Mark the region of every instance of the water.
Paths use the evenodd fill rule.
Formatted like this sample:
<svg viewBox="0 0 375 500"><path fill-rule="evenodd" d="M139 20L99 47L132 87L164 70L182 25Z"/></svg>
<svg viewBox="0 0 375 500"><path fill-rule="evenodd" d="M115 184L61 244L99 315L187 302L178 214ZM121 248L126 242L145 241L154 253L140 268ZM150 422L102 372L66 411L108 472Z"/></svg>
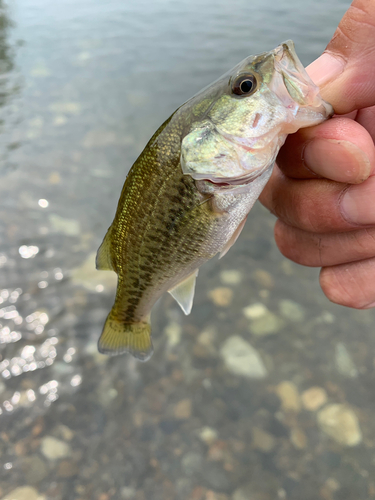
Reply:
<svg viewBox="0 0 375 500"><path fill-rule="evenodd" d="M241 238L223 260L211 262L201 269L193 313L185 318L171 298L164 297L153 315L155 353L150 362L141 365L126 357L110 359L97 353L96 342L114 297L113 275L94 271L93 256L112 220L120 190L128 170L156 128L176 107L247 55L270 49L291 37L303 62L308 65L325 47L349 2L341 0L293 2L204 0L200 2L92 0L72 1L21 0L0 4L0 340L1 344L0 373L0 498L23 486L25 498L95 500L124 499L149 500L264 500L280 498L295 500L374 498L374 337L372 311L354 311L330 304L319 288L317 271L296 266L280 256L271 236L274 220L260 205L254 208ZM245 342L252 364L224 361L240 339ZM11 498L20 499L22 491L16 490Z"/></svg>

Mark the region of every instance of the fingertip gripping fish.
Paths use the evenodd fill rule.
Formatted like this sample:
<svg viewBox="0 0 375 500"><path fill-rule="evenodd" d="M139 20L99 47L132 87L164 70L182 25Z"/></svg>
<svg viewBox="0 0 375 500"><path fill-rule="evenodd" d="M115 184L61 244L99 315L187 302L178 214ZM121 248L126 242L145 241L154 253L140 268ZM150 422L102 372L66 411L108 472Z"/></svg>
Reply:
<svg viewBox="0 0 375 500"><path fill-rule="evenodd" d="M96 264L98 270L113 270L119 275L115 303L107 318L98 346L100 352L115 355L127 352L142 361L148 360L153 352L150 321L151 309L160 296L167 291L173 296L187 315L191 312L196 278L200 266L217 254L224 255L237 239L245 223L247 215L270 177L277 154L288 134L296 132L300 128L318 124L333 115L332 107L321 98L318 87L312 82L298 58L292 41L287 41L271 51L247 58L185 103L157 130L129 172L122 190L115 217L98 251Z"/></svg>

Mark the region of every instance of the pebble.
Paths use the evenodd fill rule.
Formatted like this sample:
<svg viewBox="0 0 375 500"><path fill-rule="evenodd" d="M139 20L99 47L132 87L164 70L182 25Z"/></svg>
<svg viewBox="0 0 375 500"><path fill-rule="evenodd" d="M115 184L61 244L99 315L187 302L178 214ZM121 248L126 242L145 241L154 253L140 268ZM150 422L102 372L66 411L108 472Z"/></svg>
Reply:
<svg viewBox="0 0 375 500"><path fill-rule="evenodd" d="M213 327L208 327L200 333L196 341L200 344L198 345L204 346L209 353L214 354L216 351L214 343L217 336L217 332L215 328Z"/></svg>
<svg viewBox="0 0 375 500"><path fill-rule="evenodd" d="M336 367L339 373L344 376L350 378L354 378L358 376L358 371L345 345L341 342L336 345L335 350L335 361Z"/></svg>
<svg viewBox="0 0 375 500"><path fill-rule="evenodd" d="M47 459L52 460L64 458L70 455L71 451L70 446L66 443L62 441L51 436L45 436L41 442L41 452Z"/></svg>
<svg viewBox="0 0 375 500"><path fill-rule="evenodd" d="M180 401L175 405L174 410L174 414L175 418L183 420L184 419L186 419L190 418L192 411L192 404L191 400L186 398Z"/></svg>
<svg viewBox="0 0 375 500"><path fill-rule="evenodd" d="M253 335L260 336L264 336L268 335L275 334L282 329L285 325L284 321L273 313L268 311L267 315L253 321L251 323L249 327L250 331Z"/></svg>
<svg viewBox="0 0 375 500"><path fill-rule="evenodd" d="M260 318L264 316L269 312L267 308L264 304L260 303L255 303L251 305L250 305L243 309L243 314L244 314L246 318L253 320Z"/></svg>
<svg viewBox="0 0 375 500"><path fill-rule="evenodd" d="M68 478L74 476L78 474L78 468L76 463L66 460L62 460L59 464L57 471L57 476L61 478Z"/></svg>
<svg viewBox="0 0 375 500"><path fill-rule="evenodd" d="M48 472L47 467L45 463L37 454L34 454L23 458L22 463L22 469L23 469L26 481L31 484L36 484L43 480L47 476Z"/></svg>
<svg viewBox="0 0 375 500"><path fill-rule="evenodd" d="M56 184L60 184L61 182L61 177L59 172L57 170L56 172L52 172L49 177L49 183L53 185Z"/></svg>
<svg viewBox="0 0 375 500"><path fill-rule="evenodd" d="M10 492L4 496L1 500L45 500L45 496L44 495L40 495L36 489L32 487L28 486L24 486L15 489Z"/></svg>
<svg viewBox="0 0 375 500"><path fill-rule="evenodd" d="M50 103L49 109L54 112L57 113L62 114L79 115L81 111L81 104L78 102L66 102L60 101L62 102L55 102L51 104Z"/></svg>
<svg viewBox="0 0 375 500"><path fill-rule="evenodd" d="M255 449L265 452L269 452L273 450L276 444L276 440L273 436L262 429L255 426L252 430L252 443Z"/></svg>
<svg viewBox="0 0 375 500"><path fill-rule="evenodd" d="M44 63L40 62L30 70L30 75L36 78L43 78L47 77L51 75L51 73L47 66Z"/></svg>
<svg viewBox="0 0 375 500"><path fill-rule="evenodd" d="M291 432L290 439L293 445L296 449L302 449L306 448L307 444L307 438L305 434L302 430L297 427L296 427L291 430Z"/></svg>
<svg viewBox="0 0 375 500"><path fill-rule="evenodd" d="M218 436L218 434L216 430L210 427L206 426L199 430L199 438L208 445L213 443L213 442L217 440Z"/></svg>
<svg viewBox="0 0 375 500"><path fill-rule="evenodd" d="M214 289L209 292L209 297L216 306L225 307L229 306L232 301L233 296L233 292L230 288L224 287L219 287Z"/></svg>
<svg viewBox="0 0 375 500"><path fill-rule="evenodd" d="M257 336L264 336L277 333L285 324L283 320L276 315L270 311L261 303L255 303L243 309L243 313L247 318L251 320L249 327L251 333Z"/></svg>
<svg viewBox="0 0 375 500"><path fill-rule="evenodd" d="M290 276L294 274L294 269L295 264L293 264L290 260L284 259L281 264L281 268L285 275Z"/></svg>
<svg viewBox="0 0 375 500"><path fill-rule="evenodd" d="M286 299L279 301L279 310L281 315L285 318L294 322L299 322L304 320L305 316L305 312L303 307L299 304L291 300Z"/></svg>
<svg viewBox="0 0 375 500"><path fill-rule="evenodd" d="M72 440L74 436L74 432L68 427L62 424L60 424L54 429L54 433L59 437L66 441L70 441Z"/></svg>
<svg viewBox="0 0 375 500"><path fill-rule="evenodd" d="M323 431L337 442L345 446L354 446L358 444L362 441L362 435L356 414L350 408L343 404L330 404L318 412L318 424Z"/></svg>
<svg viewBox="0 0 375 500"><path fill-rule="evenodd" d="M233 374L249 378L261 379L267 376L267 370L258 352L247 342L242 337L235 335L228 338L224 343L221 349L221 355L224 361L226 368Z"/></svg>
<svg viewBox="0 0 375 500"><path fill-rule="evenodd" d="M327 402L327 395L326 391L322 388L317 386L315 386L306 390L301 394L301 398L304 408L311 411L315 411L319 409L323 405Z"/></svg>
<svg viewBox="0 0 375 500"><path fill-rule="evenodd" d="M231 500L249 500L248 494L246 493L241 489L236 489L238 490L235 490L231 498Z"/></svg>
<svg viewBox="0 0 375 500"><path fill-rule="evenodd" d="M203 459L201 454L196 452L187 452L183 457L181 461L182 468L184 472L187 476L191 476L201 471Z"/></svg>
<svg viewBox="0 0 375 500"><path fill-rule="evenodd" d="M227 492L231 490L232 486L229 478L226 472L220 464L216 462L211 462L209 461L204 464L204 469L201 468L203 485L211 489Z"/></svg>
<svg viewBox="0 0 375 500"><path fill-rule="evenodd" d="M106 130L102 129L98 129L94 130L89 130L83 139L82 144L83 147L89 149L105 147L109 147L117 144L121 144L121 140L119 136L113 131Z"/></svg>
<svg viewBox="0 0 375 500"><path fill-rule="evenodd" d="M60 216L56 214L49 214L49 220L52 230L69 236L78 236L81 231L80 225L78 220L72 219L67 219Z"/></svg>
<svg viewBox="0 0 375 500"><path fill-rule="evenodd" d="M90 291L96 291L105 289L112 290L116 289L117 283L117 275L112 271L103 271L97 272L95 266L96 252L92 252L86 259L81 266L72 270L71 277L74 284L80 285Z"/></svg>
<svg viewBox="0 0 375 500"><path fill-rule="evenodd" d="M134 499L136 495L136 491L134 488L130 487L122 487L120 491L120 495L121 499L128 500Z"/></svg>
<svg viewBox="0 0 375 500"><path fill-rule="evenodd" d="M288 381L284 381L276 386L275 390L281 401L282 409L287 412L290 411L295 412L299 412L301 408L300 396L299 395L298 390L295 384Z"/></svg>
<svg viewBox="0 0 375 500"><path fill-rule="evenodd" d="M271 496L268 492L264 491L267 489L267 484L263 484L263 486L253 485L252 483L247 485L239 488L235 490L231 497L231 500L276 500L276 495L274 494ZM257 480L256 479L251 482L256 484ZM277 498L283 498L278 495ZM266 479L266 477L263 476L264 479Z"/></svg>
<svg viewBox="0 0 375 500"><path fill-rule="evenodd" d="M234 270L225 270L220 273L220 279L223 284L228 285L236 285L242 282L242 275L240 271Z"/></svg>
<svg viewBox="0 0 375 500"><path fill-rule="evenodd" d="M210 490L209 489L206 493L205 500L229 500L229 498L226 494L220 493Z"/></svg>
<svg viewBox="0 0 375 500"><path fill-rule="evenodd" d="M168 339L168 345L171 347L178 345L180 343L182 330L180 324L174 321L172 321L166 326L164 332L166 335Z"/></svg>
<svg viewBox="0 0 375 500"><path fill-rule="evenodd" d="M258 269L254 274L254 278L259 285L265 288L270 289L274 287L274 280L271 274L268 272L262 269Z"/></svg>

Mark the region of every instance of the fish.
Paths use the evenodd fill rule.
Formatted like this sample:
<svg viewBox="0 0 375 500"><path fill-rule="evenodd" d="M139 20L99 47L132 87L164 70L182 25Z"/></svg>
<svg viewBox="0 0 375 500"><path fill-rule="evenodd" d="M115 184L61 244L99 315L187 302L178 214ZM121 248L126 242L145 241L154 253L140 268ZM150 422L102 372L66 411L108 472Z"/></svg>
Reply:
<svg viewBox="0 0 375 500"><path fill-rule="evenodd" d="M319 89L310 79L296 53L293 42L288 40L271 51L248 57L182 105L158 128L130 170L123 187L115 216L97 253L96 266L98 270L113 270L119 276L114 304L107 318L98 343L100 353L112 355L127 353L142 361L148 360L153 352L151 335L150 316L153 305L165 292L169 292L181 307L185 314L189 314L192 308L196 279L200 266L219 253L222 258L235 242L244 226L248 214L270 177L277 154L287 136L301 128L318 124L333 115L333 108L319 95Z"/></svg>

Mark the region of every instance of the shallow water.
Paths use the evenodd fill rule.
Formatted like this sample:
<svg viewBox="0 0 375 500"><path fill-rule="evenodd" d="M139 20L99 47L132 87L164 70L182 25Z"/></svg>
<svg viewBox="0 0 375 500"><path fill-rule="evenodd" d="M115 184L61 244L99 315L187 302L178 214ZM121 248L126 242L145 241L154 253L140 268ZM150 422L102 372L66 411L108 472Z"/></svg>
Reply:
<svg viewBox="0 0 375 500"><path fill-rule="evenodd" d="M112 220L120 190L128 170L156 128L176 107L247 55L270 49L291 37L303 62L308 65L324 48L349 2L339 0L294 2L204 0L200 2L92 0L49 2L45 0L20 0L0 5L0 374L0 498L59 500L107 500L111 499L166 500L366 499L375 497L374 311L353 311L329 303L318 286L318 270L301 268L281 257L273 241L273 217L259 205L253 209L241 237L224 259L212 261L201 269L193 312L186 318L168 295L161 300L153 314L155 355L144 365L126 357L108 358L97 353L96 343L114 296L113 274L94 271L93 256ZM243 360L234 354L240 348Z"/></svg>

